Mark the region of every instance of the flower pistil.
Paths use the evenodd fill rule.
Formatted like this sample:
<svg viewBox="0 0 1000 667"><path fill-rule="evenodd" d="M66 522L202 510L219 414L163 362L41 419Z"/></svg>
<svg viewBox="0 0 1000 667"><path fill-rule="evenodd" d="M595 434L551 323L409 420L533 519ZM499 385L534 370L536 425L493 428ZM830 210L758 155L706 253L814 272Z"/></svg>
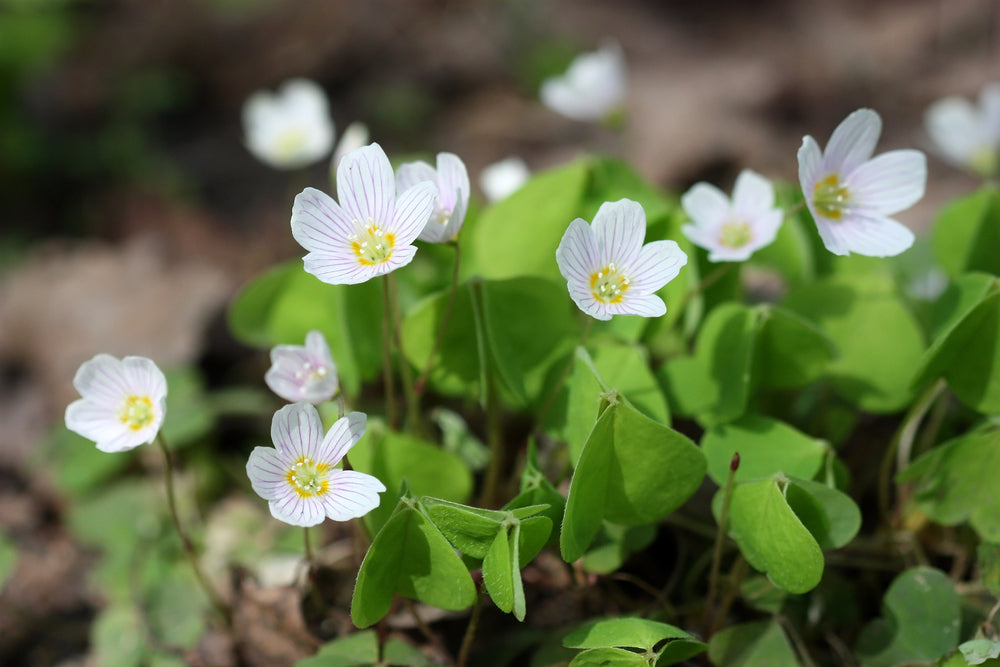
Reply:
<svg viewBox="0 0 1000 667"><path fill-rule="evenodd" d="M849 198L847 187L841 184L837 173L832 173L816 183L814 190L813 203L818 213L827 218L834 220L841 220Z"/></svg>
<svg viewBox="0 0 1000 667"><path fill-rule="evenodd" d="M330 489L326 474L331 465L324 463L316 463L306 456L299 458L286 474L285 479L299 497L306 498L323 495Z"/></svg>
<svg viewBox="0 0 1000 667"><path fill-rule="evenodd" d="M122 423L127 425L132 431L137 431L149 425L153 420L155 415L151 399L147 396L130 395L125 400L119 413L119 417Z"/></svg>
<svg viewBox="0 0 1000 667"><path fill-rule="evenodd" d="M395 236L391 232L387 232L381 229L374 219L368 218L366 226L355 220L354 225L356 229L355 233L348 237L353 251L357 258L359 263L365 266L371 266L387 262L391 258L395 243Z"/></svg>
<svg viewBox="0 0 1000 667"><path fill-rule="evenodd" d="M612 262L602 269L590 275L590 285L594 298L603 303L620 303L630 284L629 278Z"/></svg>

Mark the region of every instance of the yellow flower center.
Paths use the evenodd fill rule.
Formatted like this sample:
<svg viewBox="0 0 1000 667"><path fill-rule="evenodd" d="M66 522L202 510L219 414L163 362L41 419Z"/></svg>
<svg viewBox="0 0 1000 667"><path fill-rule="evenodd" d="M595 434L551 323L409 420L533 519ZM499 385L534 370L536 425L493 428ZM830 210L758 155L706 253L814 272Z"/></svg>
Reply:
<svg viewBox="0 0 1000 667"><path fill-rule="evenodd" d="M818 214L833 220L840 220L848 204L849 195L846 187L841 184L837 173L833 173L816 183L814 190L813 203Z"/></svg>
<svg viewBox="0 0 1000 667"><path fill-rule="evenodd" d="M275 157L279 160L284 161L296 158L306 146L308 141L308 136L306 132L299 128L291 128L281 133L277 138L274 145Z"/></svg>
<svg viewBox="0 0 1000 667"><path fill-rule="evenodd" d="M995 149L991 147L984 147L972 154L969 161L970 168L978 175L984 178L990 178L997 174L1000 169L1000 153Z"/></svg>
<svg viewBox="0 0 1000 667"><path fill-rule="evenodd" d="M377 265L386 262L391 258L395 240L394 235L382 230L372 218L368 218L367 225L363 225L358 221L354 221L356 232L347 238L360 264L367 266Z"/></svg>
<svg viewBox="0 0 1000 667"><path fill-rule="evenodd" d="M325 476L331 465L324 463L316 463L308 457L300 457L286 475L286 480L299 496L305 498L324 495L328 490L330 485Z"/></svg>
<svg viewBox="0 0 1000 667"><path fill-rule="evenodd" d="M732 248L738 248L743 246L750 242L752 238L751 230L748 223L740 221L731 221L722 225L719 236L719 243L724 246Z"/></svg>
<svg viewBox="0 0 1000 667"><path fill-rule="evenodd" d="M133 395L127 397L122 407L119 412L119 417L121 421L134 431L138 431L148 425L153 421L155 415L153 406L151 400L146 396L137 396Z"/></svg>
<svg viewBox="0 0 1000 667"><path fill-rule="evenodd" d="M620 271L613 262L590 276L590 284L593 296L602 303L620 303L630 284L629 278Z"/></svg>

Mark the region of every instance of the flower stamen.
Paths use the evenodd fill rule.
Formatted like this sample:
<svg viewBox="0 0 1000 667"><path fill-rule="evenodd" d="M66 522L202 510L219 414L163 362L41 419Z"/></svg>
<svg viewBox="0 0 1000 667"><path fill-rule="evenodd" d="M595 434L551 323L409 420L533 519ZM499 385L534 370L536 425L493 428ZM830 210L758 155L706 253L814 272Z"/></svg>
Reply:
<svg viewBox="0 0 1000 667"><path fill-rule="evenodd" d="M731 248L739 248L751 242L753 237L750 225L746 222L740 221L730 221L722 225L719 234L719 243L724 246Z"/></svg>
<svg viewBox="0 0 1000 667"><path fill-rule="evenodd" d="M126 424L134 431L138 431L151 423L155 416L152 402L148 396L142 396L130 395L126 399L119 413L119 417L122 423Z"/></svg>
<svg viewBox="0 0 1000 667"><path fill-rule="evenodd" d="M603 303L620 303L630 284L630 279L612 262L602 269L590 275L590 286L594 298Z"/></svg>
<svg viewBox="0 0 1000 667"><path fill-rule="evenodd" d="M359 221L354 220L355 233L348 237L353 251L357 258L359 263L365 266L371 266L384 263L391 258L395 243L395 237L393 233L383 231L372 218L368 218L366 226Z"/></svg>
<svg viewBox="0 0 1000 667"><path fill-rule="evenodd" d="M834 220L840 220L848 205L849 195L846 186L841 184L837 173L832 173L823 179L817 182L814 188L813 203L817 212L824 217Z"/></svg>
<svg viewBox="0 0 1000 667"><path fill-rule="evenodd" d="M329 489L329 483L325 476L330 467L330 464L313 462L307 455L299 458L286 474L285 478L287 482L300 497L306 498L324 495Z"/></svg>

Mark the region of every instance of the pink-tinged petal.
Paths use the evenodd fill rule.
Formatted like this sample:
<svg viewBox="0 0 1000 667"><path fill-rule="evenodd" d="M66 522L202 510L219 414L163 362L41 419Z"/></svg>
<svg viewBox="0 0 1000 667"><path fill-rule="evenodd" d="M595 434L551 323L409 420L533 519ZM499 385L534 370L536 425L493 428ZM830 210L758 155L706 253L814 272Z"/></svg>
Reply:
<svg viewBox="0 0 1000 667"><path fill-rule="evenodd" d="M397 247L411 244L416 239L430 219L434 209L434 202L437 195L437 186L430 182L422 182L405 191L400 197L396 203L394 215L392 222L386 226L386 230L395 234L395 242Z"/></svg>
<svg viewBox="0 0 1000 667"><path fill-rule="evenodd" d="M571 292L574 285L582 285L589 293L590 275L601 268L601 259L594 233L590 225L579 217L570 223L562 238L556 251L556 261L561 273L570 286Z"/></svg>
<svg viewBox="0 0 1000 667"><path fill-rule="evenodd" d="M724 262L746 261L754 253L754 248L748 244L740 247L732 247L720 246L709 253L708 260L713 263Z"/></svg>
<svg viewBox="0 0 1000 667"><path fill-rule="evenodd" d="M619 304L609 304L608 308L613 314L634 315L645 317L662 317L666 312L666 306L661 298L653 294L637 294L633 295L628 295Z"/></svg>
<svg viewBox="0 0 1000 667"><path fill-rule="evenodd" d="M305 347L309 354L313 356L315 360L321 362L328 368L334 365L330 349L328 344L322 332L315 330L311 330L306 334L305 343Z"/></svg>
<svg viewBox="0 0 1000 667"><path fill-rule="evenodd" d="M100 450L116 452L128 450L145 443L147 439L147 429L132 431L120 421L116 408L94 403L86 399L80 399L68 405L65 414L65 422L68 429L95 443Z"/></svg>
<svg viewBox="0 0 1000 667"><path fill-rule="evenodd" d="M627 296L648 294L657 291L679 274L680 270L688 261L687 255L680 248L677 243L671 240L662 240L649 243L642 247L636 262L629 269L630 287Z"/></svg>
<svg viewBox="0 0 1000 667"><path fill-rule="evenodd" d="M613 313L608 310L608 305L596 299L589 288L584 289L578 288L570 290L570 296L579 309L586 314L596 319L605 321L611 319Z"/></svg>
<svg viewBox="0 0 1000 667"><path fill-rule="evenodd" d="M881 120L878 114L870 109L858 109L850 114L840 123L831 136L823 155L824 171L829 172L837 172L843 175L848 174L865 162L872 156L881 132Z"/></svg>
<svg viewBox="0 0 1000 667"><path fill-rule="evenodd" d="M732 207L737 216L747 221L771 209L774 205L775 195L772 183L761 175L749 169L744 169L738 176L734 186Z"/></svg>
<svg viewBox="0 0 1000 667"><path fill-rule="evenodd" d="M438 176L433 167L424 161L416 161L401 164L396 171L396 190L397 196L419 183L427 181L437 183Z"/></svg>
<svg viewBox="0 0 1000 667"><path fill-rule="evenodd" d="M694 244L711 252L719 249L722 247L718 240L718 227L702 227L691 224L686 224L681 227L681 233L690 241ZM709 261L718 261L710 254Z"/></svg>
<svg viewBox="0 0 1000 667"><path fill-rule="evenodd" d="M595 215L592 227L600 252L602 267L614 262L620 267L630 267L638 256L646 232L646 220L644 210L640 204L627 198L614 202L604 202Z"/></svg>
<svg viewBox="0 0 1000 667"><path fill-rule="evenodd" d="M269 508L273 517L291 525L306 527L314 526L322 522L325 517L325 513L322 501L316 497L302 497L289 486L287 490L276 498L269 500Z"/></svg>
<svg viewBox="0 0 1000 667"><path fill-rule="evenodd" d="M388 226L391 219L395 196L394 174L388 158L379 144L374 143L356 150L344 156L338 167L337 174L338 201L352 219L365 223L370 218L384 228Z"/></svg>
<svg viewBox="0 0 1000 667"><path fill-rule="evenodd" d="M320 496L326 516L334 520L343 521L361 517L379 506L380 498L378 494L387 490L383 483L373 476L355 471L333 470L329 478L329 491Z"/></svg>
<svg viewBox="0 0 1000 667"><path fill-rule="evenodd" d="M846 184L852 203L856 201L856 205L883 215L889 215L907 209L921 199L924 194L927 176L926 156L919 150L896 150L879 155L859 167L847 177Z"/></svg>
<svg viewBox="0 0 1000 667"><path fill-rule="evenodd" d="M812 210L811 203L816 183L824 176L822 172L823 164L822 154L818 145L813 137L806 135L803 140L797 154L800 185L806 201L810 203L810 210Z"/></svg>
<svg viewBox="0 0 1000 667"><path fill-rule="evenodd" d="M323 440L323 426L317 411L313 406L305 403L295 403L282 408L275 413L272 420L271 437L275 447L283 456L294 461L300 457L306 456L316 461L316 454Z"/></svg>
<svg viewBox="0 0 1000 667"><path fill-rule="evenodd" d="M329 430L317 452L317 462L333 465L339 463L344 456L360 439L365 433L367 416L363 413L359 412L351 412L337 420Z"/></svg>
<svg viewBox="0 0 1000 667"><path fill-rule="evenodd" d="M255 447L251 453L246 465L246 471L254 491L265 500L271 500L279 497L292 488L287 478L292 463L284 458L273 447Z"/></svg>
<svg viewBox="0 0 1000 667"><path fill-rule="evenodd" d="M126 375L121 361L107 354L99 354L80 365L73 380L73 385L83 398L117 408L130 392L129 379Z"/></svg>
<svg viewBox="0 0 1000 667"><path fill-rule="evenodd" d="M914 240L914 235L908 228L893 219L875 214L852 213L840 221L829 221L821 217L817 219L817 226L820 236L828 250L838 255L847 255L851 253L877 257L895 256L909 248Z"/></svg>
<svg viewBox="0 0 1000 667"><path fill-rule="evenodd" d="M320 281L330 284L357 284L362 283L379 274L375 266L362 265L352 253L346 251L338 254L330 253L309 253L303 258L304 270L317 277Z"/></svg>
<svg viewBox="0 0 1000 667"><path fill-rule="evenodd" d="M681 201L682 206L688 216L697 226L714 228L723 222L731 216L731 208L729 200L723 192L713 185L703 182L699 182L694 185L682 196Z"/></svg>
<svg viewBox="0 0 1000 667"><path fill-rule="evenodd" d="M457 211L460 204L462 205L462 219L464 219L464 210L469 198L471 188L467 169L462 159L453 153L443 152L437 155L437 165L438 185L440 189L438 199L441 206Z"/></svg>
<svg viewBox="0 0 1000 667"><path fill-rule="evenodd" d="M755 251L768 245L774 241L784 220L784 211L780 210L773 210L758 217L752 225L752 229L753 239L749 245Z"/></svg>
<svg viewBox="0 0 1000 667"><path fill-rule="evenodd" d="M293 237L304 248L312 252L325 252L340 253L349 252L350 246L349 237L355 233L355 227L348 213L328 195L314 188L306 188L295 197L291 218L291 229Z"/></svg>

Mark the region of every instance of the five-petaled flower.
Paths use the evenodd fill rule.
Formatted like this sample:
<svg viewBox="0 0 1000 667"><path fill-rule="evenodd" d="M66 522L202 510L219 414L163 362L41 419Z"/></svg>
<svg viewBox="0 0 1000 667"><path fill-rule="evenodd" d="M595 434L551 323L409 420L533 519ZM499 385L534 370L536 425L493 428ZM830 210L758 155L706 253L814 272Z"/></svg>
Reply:
<svg viewBox="0 0 1000 667"><path fill-rule="evenodd" d="M419 183L428 181L437 185L438 193L430 219L418 236L419 240L434 243L444 243L453 239L459 232L465 219L470 193L470 182L465 164L457 155L442 151L436 157L436 169L424 161L417 161L405 163L399 166L396 172L397 193L402 193Z"/></svg>
<svg viewBox="0 0 1000 667"><path fill-rule="evenodd" d="M334 137L334 126L329 113L327 99L322 89L314 82L304 79L294 79L285 83L277 94L258 91L248 98L243 107L243 121L247 148L262 162L279 169L295 169L313 164L328 155L332 148Z"/></svg>
<svg viewBox="0 0 1000 667"><path fill-rule="evenodd" d="M746 260L757 250L773 242L782 223L783 211L774 207L775 196L772 183L752 170L744 169L736 179L731 202L716 186L702 182L696 184L685 193L681 200L683 208L694 224L683 225L680 230L693 243L709 251L708 259L713 262Z"/></svg>
<svg viewBox="0 0 1000 667"><path fill-rule="evenodd" d="M324 282L332 284L356 284L390 272L411 262L416 251L412 244L429 220L434 207L436 189L433 183L425 182L413 186L396 198L393 170L385 153L377 142L346 154L337 168L338 202L319 190L308 188L295 197L291 219L292 234L296 241L309 252L304 258L304 269Z"/></svg>
<svg viewBox="0 0 1000 667"><path fill-rule="evenodd" d="M273 417L271 433L274 447L256 447L251 453L246 468L254 491L268 502L271 513L275 518L291 525L307 527L321 523L326 516L339 522L363 516L380 504L379 494L387 489L378 479L368 474L336 467L346 454L363 436L367 419L363 413L352 412L337 420L324 437L322 423L317 410L308 403L293 403L279 410Z"/></svg>
<svg viewBox="0 0 1000 667"><path fill-rule="evenodd" d="M928 133L944 158L958 167L970 170L984 177L991 177L1000 172L1000 83L992 83L985 86L980 93L978 107L968 100L960 97L948 97L937 101L928 108L925 114L925 125Z"/></svg>
<svg viewBox="0 0 1000 667"><path fill-rule="evenodd" d="M674 241L662 240L642 245L646 227L645 213L641 205L628 199L602 204L591 225L579 218L571 222L556 251L556 260L562 275L566 278L570 296L583 312L597 319L608 320L614 315L662 316L667 311L664 302L654 293L675 277L687 262L687 256Z"/></svg>
<svg viewBox="0 0 1000 667"><path fill-rule="evenodd" d="M894 150L871 158L881 131L881 120L877 113L869 109L861 109L852 113L836 128L823 152L811 136L805 136L798 152L799 177L806 203L817 225L819 234L828 250L839 255L857 254L881 257L898 255L912 245L915 236L908 228L888 216L910 207L923 197L926 180L926 157L919 150Z"/></svg>
<svg viewBox="0 0 1000 667"><path fill-rule="evenodd" d="M529 168L522 158L516 156L512 156L486 166L480 174L479 185L484 194L489 201L495 202L505 198L519 189L528 179L530 175Z"/></svg>
<svg viewBox="0 0 1000 667"><path fill-rule="evenodd" d="M154 440L164 419L167 384L163 374L153 361L145 357L128 356L120 360L107 354L99 354L80 365L72 383L82 397L69 405L64 413L67 428L95 442L99 450L107 452L126 451Z"/></svg>
<svg viewBox="0 0 1000 667"><path fill-rule="evenodd" d="M307 332L304 346L292 345L277 345L270 352L271 366L265 375L265 382L274 393L290 402L307 402L315 405L331 399L339 389L337 369L326 340L322 333L316 330Z"/></svg>
<svg viewBox="0 0 1000 667"><path fill-rule="evenodd" d="M541 100L549 108L571 119L582 121L600 121L620 110L623 105L626 94L626 66L621 47L615 42L608 42L598 50L577 56L563 75L550 78L543 82L540 91Z"/></svg>

